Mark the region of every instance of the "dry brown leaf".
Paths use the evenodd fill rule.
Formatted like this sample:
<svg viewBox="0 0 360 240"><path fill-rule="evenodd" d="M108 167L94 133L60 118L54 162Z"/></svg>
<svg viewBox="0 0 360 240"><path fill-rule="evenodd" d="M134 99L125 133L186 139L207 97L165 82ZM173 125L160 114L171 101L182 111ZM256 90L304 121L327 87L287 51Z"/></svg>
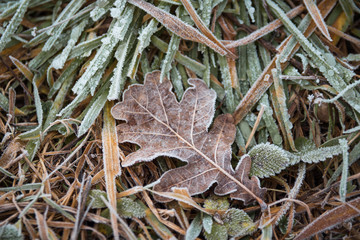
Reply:
<svg viewBox="0 0 360 240"><path fill-rule="evenodd" d="M119 142L131 142L140 145L141 149L127 156L122 165L126 167L142 161L150 161L159 156L168 156L177 158L188 163L186 166L174 169L167 172L162 176L159 183L155 185L154 190L168 192L175 188L187 188L190 195L201 194L217 181L218 184L215 189L215 193L219 195L231 194L231 198L243 200L246 204L256 199L266 209L265 203L261 199L266 189L261 189L257 178L249 179L248 175L251 162L250 157L244 157L234 172L231 165L231 146L235 137L235 127L233 117L229 114L221 115L217 117L210 131L208 129L212 121L216 96L215 91L208 89L204 81L197 79L190 79L188 83L192 86L185 91L182 101L177 103L175 94L170 91L172 87L169 79L160 84L160 71L156 71L147 74L144 85L132 85L124 93L123 101L112 108L113 118L128 121L117 126ZM169 199L156 196L158 201L169 201Z"/></svg>
<svg viewBox="0 0 360 240"><path fill-rule="evenodd" d="M343 223L352 219L360 215L360 198L357 198L333 209L326 212L312 222L308 225L298 234L294 240L298 240L305 239L309 238L315 234L319 233L334 227L339 224Z"/></svg>
<svg viewBox="0 0 360 240"><path fill-rule="evenodd" d="M128 2L140 8L152 16L169 30L183 39L201 43L206 45L211 48L215 51L222 55L229 55L229 57L236 57L226 48L220 42L216 43L207 37L202 34L196 29L174 16L153 5L142 0L128 0Z"/></svg>

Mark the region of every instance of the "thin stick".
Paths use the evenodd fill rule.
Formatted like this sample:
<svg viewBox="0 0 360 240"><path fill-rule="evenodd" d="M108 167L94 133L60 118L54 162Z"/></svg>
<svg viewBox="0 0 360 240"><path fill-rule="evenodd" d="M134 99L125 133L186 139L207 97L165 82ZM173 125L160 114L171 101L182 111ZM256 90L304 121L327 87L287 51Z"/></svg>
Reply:
<svg viewBox="0 0 360 240"><path fill-rule="evenodd" d="M249 137L245 146L245 148L246 150L249 145L255 133L260 122L265 109L265 107L266 106L262 105L259 113L253 128Z"/></svg>

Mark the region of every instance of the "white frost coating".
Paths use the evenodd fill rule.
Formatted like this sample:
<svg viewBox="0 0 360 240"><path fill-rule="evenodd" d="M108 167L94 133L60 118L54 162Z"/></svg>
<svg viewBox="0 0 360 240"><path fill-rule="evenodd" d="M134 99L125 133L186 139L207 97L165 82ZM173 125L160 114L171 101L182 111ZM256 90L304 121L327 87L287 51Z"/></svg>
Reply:
<svg viewBox="0 0 360 240"><path fill-rule="evenodd" d="M111 7L110 12L111 17L119 19L121 16L121 9L117 8L112 8Z"/></svg>
<svg viewBox="0 0 360 240"><path fill-rule="evenodd" d="M255 21L254 15L255 11L255 9L256 8L252 7L252 1L250 0L245 0L245 5L247 9L252 22L254 23Z"/></svg>
<svg viewBox="0 0 360 240"><path fill-rule="evenodd" d="M68 41L67 45L59 55L55 57L51 65L53 68L58 69L62 69L71 51L80 37L87 23L87 20L84 20L72 30L69 41Z"/></svg>
<svg viewBox="0 0 360 240"><path fill-rule="evenodd" d="M278 5L271 0L267 0L268 5L271 7L274 12L281 20L285 26L294 36L299 42L308 55L311 56L312 61L317 63L311 65L321 66L319 69L332 86L339 92L340 92L347 87L346 80L350 79L344 79L340 74L338 69L332 66L333 62L328 63L327 61L321 53L301 32L291 21L282 10ZM348 93L343 98L358 112L360 112L360 100L356 97L357 93L353 90L349 90ZM329 70L335 71L329 74ZM347 73L345 77L349 77ZM335 73L332 75L330 74Z"/></svg>
<svg viewBox="0 0 360 240"><path fill-rule="evenodd" d="M138 38L139 42L139 52L142 52L150 43L151 39L150 39L153 34L158 30L157 27L158 22L156 20L152 19L148 25L144 28L141 31Z"/></svg>
<svg viewBox="0 0 360 240"><path fill-rule="evenodd" d="M126 0L117 0L114 2L114 6L118 8L123 8L125 6Z"/></svg>
<svg viewBox="0 0 360 240"><path fill-rule="evenodd" d="M106 45L107 44L111 43L110 42L110 37L106 37L102 39L101 42Z"/></svg>
<svg viewBox="0 0 360 240"><path fill-rule="evenodd" d="M339 143L341 147L343 156L342 173L339 190L340 200L343 202L347 201L346 200L347 187L348 169L349 163L348 165L349 159L348 148L348 143L346 139L341 139L340 138Z"/></svg>
<svg viewBox="0 0 360 240"><path fill-rule="evenodd" d="M11 40L11 36L16 30L20 24L27 9L30 0L22 0L16 12L10 21L0 39L0 52L4 49L7 43Z"/></svg>
<svg viewBox="0 0 360 240"><path fill-rule="evenodd" d="M73 88L73 92L78 94L82 91L90 80L92 84L88 85L91 87L91 94L93 94L96 88L100 78L105 68L112 56L112 53L119 41L123 39L125 35L132 20L134 8L132 5L131 7L127 7L123 13L123 18L120 20L114 19L108 32L108 36L105 38L110 38L107 40L105 40L106 44L104 43L97 52L94 58L90 63L89 67L87 68L85 72L82 76L77 82ZM95 75L96 74L96 78L92 79ZM120 31L119 27L121 27L121 33Z"/></svg>
<svg viewBox="0 0 360 240"><path fill-rule="evenodd" d="M127 52L130 42L131 39L130 36L126 42L119 45L115 53L115 57L118 61L116 68L114 71L114 74L110 81L112 82L109 92L108 96L108 100L114 100L118 99L120 95L120 91L123 89L125 82L125 76L123 76L123 69L126 57Z"/></svg>

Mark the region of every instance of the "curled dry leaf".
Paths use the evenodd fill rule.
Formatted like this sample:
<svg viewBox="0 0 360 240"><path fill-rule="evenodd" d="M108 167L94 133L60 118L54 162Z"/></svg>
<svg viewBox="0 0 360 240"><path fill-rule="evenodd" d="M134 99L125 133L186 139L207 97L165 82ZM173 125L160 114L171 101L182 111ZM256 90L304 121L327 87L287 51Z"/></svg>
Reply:
<svg viewBox="0 0 360 240"><path fill-rule="evenodd" d="M159 183L154 187L154 191L170 191L174 188L187 188L190 195L201 194L216 182L215 193L219 195L231 194L231 198L244 200L245 204L256 199L265 209L267 207L261 199L266 189L260 189L258 178L254 177L250 179L248 176L252 162L249 156L243 157L238 166L234 171L231 165L231 146L235 137L235 127L233 117L229 114L221 115L215 119L212 129L208 130L213 118L216 95L214 91L209 89L203 81L198 79L190 79L188 83L192 86L186 90L180 103L176 99L175 94L171 92L171 83L167 79L160 83L160 72L156 71L147 74L144 85L132 85L124 92L123 101L112 108L112 115L116 118L127 122L117 126L119 142L131 142L140 145L141 149L127 156L122 165L126 167L142 161L150 161L159 156L168 156L177 158L188 163L187 165L167 172L162 176ZM168 201L170 200L159 196L155 196L158 201Z"/></svg>

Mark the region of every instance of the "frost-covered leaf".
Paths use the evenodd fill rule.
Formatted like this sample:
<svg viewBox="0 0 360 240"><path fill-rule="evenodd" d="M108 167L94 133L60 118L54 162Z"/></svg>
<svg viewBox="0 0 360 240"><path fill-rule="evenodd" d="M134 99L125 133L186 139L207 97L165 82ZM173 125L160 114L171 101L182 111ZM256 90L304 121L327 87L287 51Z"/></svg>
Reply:
<svg viewBox="0 0 360 240"><path fill-rule="evenodd" d="M206 239L208 240L212 240L227 239L228 237L228 235L227 230L225 226L218 223L214 223L212 227L211 233L209 233L205 231L204 234Z"/></svg>
<svg viewBox="0 0 360 240"><path fill-rule="evenodd" d="M210 233L211 233L213 224L213 220L211 215L205 214L204 215L202 219L202 224L204 228L205 232Z"/></svg>
<svg viewBox="0 0 360 240"><path fill-rule="evenodd" d="M117 200L117 211L120 216L126 218L133 218L131 217L141 218L145 217L146 213L145 212L145 208L140 204L133 200L129 198L122 198ZM103 216L108 218L110 217L110 213L109 209L105 209L101 214Z"/></svg>
<svg viewBox="0 0 360 240"><path fill-rule="evenodd" d="M326 159L342 153L342 149L339 145L335 145L335 146L326 147L322 147L314 150L304 151L299 151L301 152L291 154L291 164L295 164L301 161L307 163L317 163L321 161L325 161Z"/></svg>
<svg viewBox="0 0 360 240"><path fill-rule="evenodd" d="M227 210L229 208L230 204L228 200L226 198L222 197L213 197L205 200L204 204L204 208L212 210L223 211Z"/></svg>
<svg viewBox="0 0 360 240"><path fill-rule="evenodd" d="M138 203L134 201L129 198L122 198L118 200L117 205L117 210L120 216L127 218L135 217L138 218L142 218L146 215L143 206Z"/></svg>
<svg viewBox="0 0 360 240"><path fill-rule="evenodd" d="M195 240L200 234L202 229L201 214L202 213L198 213L197 215L191 223L189 227L186 232L185 239L186 240Z"/></svg>
<svg viewBox="0 0 360 240"><path fill-rule="evenodd" d="M23 235L19 231L14 225L10 224L6 224L6 225L0 227L0 239L7 240L20 240L24 239Z"/></svg>
<svg viewBox="0 0 360 240"><path fill-rule="evenodd" d="M112 114L116 119L128 121L118 126L119 142L131 142L140 145L141 149L128 155L122 165L126 167L141 161L150 161L159 156L168 156L175 157L189 164L166 172L162 177L159 183L155 185L154 190L162 192L169 192L173 188L188 188L190 196L205 192L214 182L218 183L214 191L218 195L231 194L232 198L244 200L246 204L255 199L260 203L265 190L260 188L258 180L254 177L250 180L248 176L251 162L250 158L244 159L234 172L231 165L231 146L235 137L235 129L232 116L228 114L218 116L209 132L208 128L212 121L216 96L214 91L208 89L204 82L198 79L189 79L191 86L184 94L180 104L176 99L175 95L171 92L171 83L167 79L160 83L160 72L147 73L144 85L132 85L124 93L122 102L113 107ZM154 195L158 201L170 201L167 199Z"/></svg>
<svg viewBox="0 0 360 240"><path fill-rule="evenodd" d="M252 162L250 175L259 177L261 178L266 177L273 176L280 172L288 166L290 162L287 152L281 148L275 145L268 143L262 143L253 147L249 152Z"/></svg>
<svg viewBox="0 0 360 240"><path fill-rule="evenodd" d="M242 210L234 208L230 208L232 209L227 210L222 219L229 235L233 237L236 236L242 236L247 235L252 233L257 229L256 225L250 217Z"/></svg>

